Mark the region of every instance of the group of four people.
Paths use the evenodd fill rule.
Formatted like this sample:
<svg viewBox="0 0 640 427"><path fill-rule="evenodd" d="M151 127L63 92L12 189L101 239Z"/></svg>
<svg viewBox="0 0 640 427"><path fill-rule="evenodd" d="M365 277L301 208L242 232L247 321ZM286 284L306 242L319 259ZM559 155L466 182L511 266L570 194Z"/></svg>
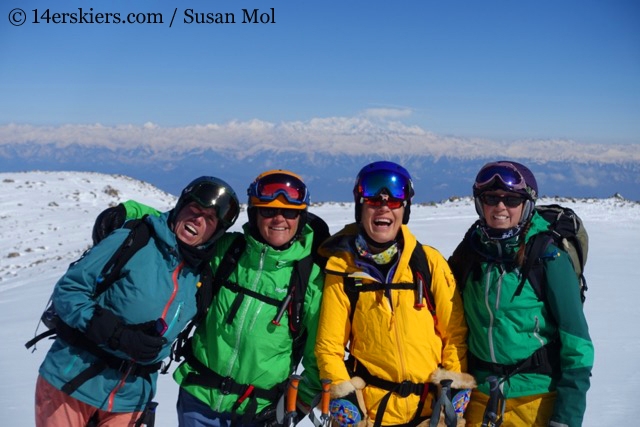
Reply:
<svg viewBox="0 0 640 427"><path fill-rule="evenodd" d="M52 300L67 333L60 333L43 361L36 387L36 426L140 426L154 395L159 362L169 356L170 348L184 360L173 373L180 387L177 406L180 427L281 425L283 412L277 409L289 377L302 365L297 408L302 416L310 411L322 389L320 379L331 380L331 416L336 425L356 424L378 426L456 425L479 426L487 425L487 405L498 395L502 399L496 415L503 426L581 426L594 355L569 256L553 246L544 262L548 286L547 301L540 301L529 288L516 296L527 240L550 225L534 209L539 189L532 173L520 163L505 161L489 163L479 171L472 190L480 220L447 261L435 248L421 244L408 227L414 188L409 171L394 162L380 161L366 165L357 176L353 190L356 221L329 238L327 224L309 212L309 191L299 175L278 169L260 174L248 189L247 221L241 233L227 231L240 214L240 204L232 187L216 177L199 177L183 190L174 209L164 214L132 200L102 212L94 228L95 246L73 264L56 285ZM131 232L123 223L140 218L151 226L150 242L131 257L113 285L96 294L102 268ZM175 340L193 318L199 319L191 337ZM551 369L520 363L533 355L544 360ZM453 411L441 410L443 393ZM208 300L202 295L205 286L211 287ZM197 313L205 300L205 314Z"/></svg>

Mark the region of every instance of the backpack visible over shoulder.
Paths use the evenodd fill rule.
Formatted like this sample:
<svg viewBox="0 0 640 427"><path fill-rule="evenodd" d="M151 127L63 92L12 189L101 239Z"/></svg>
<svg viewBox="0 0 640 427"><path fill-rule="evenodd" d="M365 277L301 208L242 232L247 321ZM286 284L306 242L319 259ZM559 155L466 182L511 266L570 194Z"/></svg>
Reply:
<svg viewBox="0 0 640 427"><path fill-rule="evenodd" d="M543 263L542 258L549 244L552 243L569 255L578 279L580 296L583 303L586 297L585 293L588 289L584 273L584 268L587 260L588 250L588 234L581 219L572 209L555 204L538 206L535 208L538 214L550 223L548 231L535 236L528 242L525 257L525 262L521 271L524 280L528 278L540 300L544 300L545 294ZM516 294L518 294L522 286L522 282Z"/></svg>
<svg viewBox="0 0 640 427"><path fill-rule="evenodd" d="M541 301L545 300L545 289L544 262L542 258L547 249L548 245L552 243L569 255L578 279L581 301L585 301L585 293L588 289L584 273L588 252L588 234L581 219L572 209L555 204L535 206L536 212L550 223L548 231L533 236L527 243L524 264L521 269L522 279L515 294L516 296L520 294L527 278ZM476 221L466 233L462 243L448 259L455 276L461 295L469 275L476 264L483 261L480 255L471 247L470 240L474 232L480 225L480 221Z"/></svg>
<svg viewBox="0 0 640 427"><path fill-rule="evenodd" d="M104 292L115 282L120 278L121 271L134 254L148 243L154 231L146 221L142 218L128 221L121 226L130 230L129 234L105 265L98 276L98 280L93 297L95 299ZM212 286L212 274L206 263L201 272L201 284L198 288L196 295L197 305L197 314L192 323L202 320L210 304L213 293ZM49 329L38 335L36 326L36 336L25 344L25 348L30 348L43 338L52 337L57 334L56 327L59 319L50 297L47 307L39 320ZM192 329L191 324L186 329Z"/></svg>
<svg viewBox="0 0 640 427"><path fill-rule="evenodd" d="M129 221L122 226L131 230L128 236L119 247L105 265L98 277L95 291L92 297L95 299L108 289L113 283L119 279L122 268L136 252L147 244L153 232L152 228L142 219ZM25 348L30 348L43 338L56 336L56 328L59 318L52 301L51 295L47 307L41 316L40 320L49 330L37 335L25 344ZM72 265L78 262L80 260L75 260Z"/></svg>

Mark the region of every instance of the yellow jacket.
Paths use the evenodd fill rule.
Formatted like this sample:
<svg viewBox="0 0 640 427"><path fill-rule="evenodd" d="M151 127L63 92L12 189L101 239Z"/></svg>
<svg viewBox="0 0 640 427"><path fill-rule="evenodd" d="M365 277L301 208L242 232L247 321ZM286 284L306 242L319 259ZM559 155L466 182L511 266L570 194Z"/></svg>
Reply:
<svg viewBox="0 0 640 427"><path fill-rule="evenodd" d="M391 289L391 303L382 290L371 292L361 292L350 324L350 300L343 288L344 276L360 277L363 287L378 281L356 266L356 256L351 248L359 225L351 224L327 241L321 249L322 254L329 257L326 269L326 276L315 352L321 377L332 380L332 397L339 397L352 390L351 380L344 363L345 349L348 343L351 353L373 376L397 383L408 380L414 383L427 383L431 374L439 367L456 372L466 371L466 347L467 328L464 318L462 304L453 276L446 261L436 249L423 245L432 276L431 289L435 299L437 324L428 308L414 309L415 293L413 289ZM384 412L383 425L407 424L414 417L420 398L415 393L405 398L393 393ZM409 261L417 240L405 224L400 230L404 243L393 278L392 283L414 283ZM375 420L378 406L387 391L368 385L361 391L369 420ZM425 404L421 416L429 416L431 411L430 397Z"/></svg>

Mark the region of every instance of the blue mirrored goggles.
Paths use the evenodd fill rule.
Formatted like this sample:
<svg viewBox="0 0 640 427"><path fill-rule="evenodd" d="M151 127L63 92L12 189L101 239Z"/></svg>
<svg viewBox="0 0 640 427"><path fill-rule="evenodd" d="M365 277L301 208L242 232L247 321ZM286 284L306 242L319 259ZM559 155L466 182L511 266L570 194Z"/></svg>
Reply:
<svg viewBox="0 0 640 427"><path fill-rule="evenodd" d="M309 193L305 184L300 180L292 175L275 173L265 176L253 182L248 189L248 196L255 197L261 201L265 202L274 201L277 197L282 196L286 199L288 203L295 205L309 204Z"/></svg>
<svg viewBox="0 0 640 427"><path fill-rule="evenodd" d="M219 220L227 224L233 224L236 220L240 212L240 207L235 196L230 193L227 188L210 183L202 183L196 185L191 191L189 195L189 199L194 201L203 208L212 208L216 211L216 215Z"/></svg>
<svg viewBox="0 0 640 427"><path fill-rule="evenodd" d="M496 184L501 187L507 190L526 190L527 185L523 177L519 171L509 163L494 163L482 169L477 176L474 184L474 188L480 190L484 188L490 188Z"/></svg>
<svg viewBox="0 0 640 427"><path fill-rule="evenodd" d="M390 197L402 200L408 200L413 196L412 191L412 186L410 180L397 172L385 170L381 170L366 174L360 178L358 185L358 193L365 198L374 198L379 196L385 189Z"/></svg>

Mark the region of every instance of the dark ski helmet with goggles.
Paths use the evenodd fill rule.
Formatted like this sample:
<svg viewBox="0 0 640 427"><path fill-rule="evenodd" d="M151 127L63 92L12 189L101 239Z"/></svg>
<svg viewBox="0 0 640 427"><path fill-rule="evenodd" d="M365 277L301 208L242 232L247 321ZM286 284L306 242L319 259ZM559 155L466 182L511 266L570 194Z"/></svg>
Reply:
<svg viewBox="0 0 640 427"><path fill-rule="evenodd" d="M235 192L229 184L218 178L210 176L201 176L188 184L183 190L170 216L169 220L171 224L175 224L175 220L179 212L187 205L193 201L203 208L214 208L218 221L218 225L213 235L205 244L208 245L216 240L235 223L239 215L240 209L240 204Z"/></svg>
<svg viewBox="0 0 640 427"><path fill-rule="evenodd" d="M258 208L267 210L271 214L275 215L280 213L288 219L295 219L288 217L288 213L279 210L297 210L300 218L296 232L295 237L299 235L304 228L307 222L307 212L310 201L309 191L306 185L300 176L290 171L281 169L271 170L262 173L250 184L247 190L248 198L248 214L250 226L255 230L257 222L257 212Z"/></svg>
<svg viewBox="0 0 640 427"><path fill-rule="evenodd" d="M368 198L375 198L379 197L383 194L387 194L390 199L400 201L405 208L403 216L403 224L407 224L410 216L410 209L412 198L415 194L411 177L408 171L403 167L393 162L387 161L377 161L364 166L357 175L353 191L355 206L355 218L358 223L361 221L361 213L364 200Z"/></svg>
<svg viewBox="0 0 640 427"><path fill-rule="evenodd" d="M482 196L486 191L501 190L520 195L524 198L524 204L522 214L518 226L520 227L531 219L533 215L535 205L538 195L538 188L536 180L529 168L517 162L504 160L487 163L481 168L476 177L473 187L473 192L476 210L482 222L486 224L482 203Z"/></svg>

